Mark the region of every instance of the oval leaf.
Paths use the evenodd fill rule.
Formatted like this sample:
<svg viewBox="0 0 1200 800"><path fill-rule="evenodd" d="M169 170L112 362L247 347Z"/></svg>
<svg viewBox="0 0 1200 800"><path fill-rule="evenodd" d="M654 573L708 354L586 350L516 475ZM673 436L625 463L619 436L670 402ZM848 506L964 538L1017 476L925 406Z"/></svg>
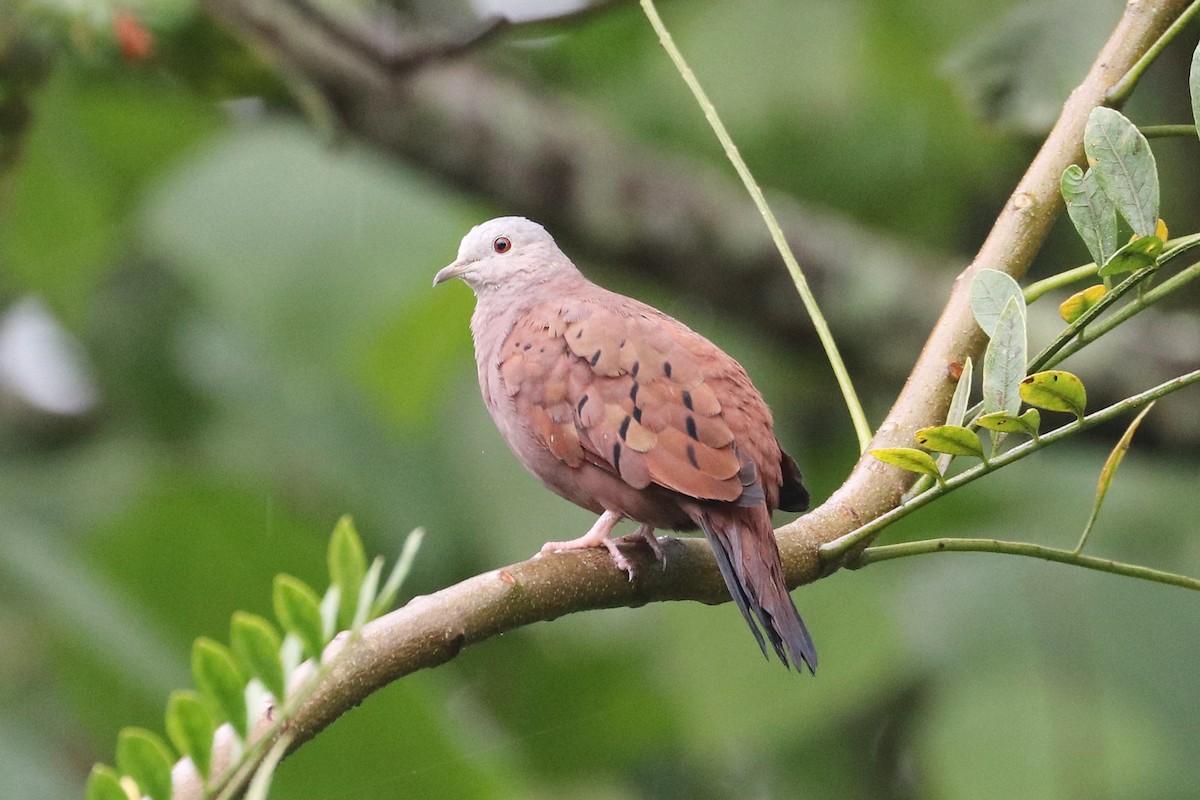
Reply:
<svg viewBox="0 0 1200 800"><path fill-rule="evenodd" d="M247 732L247 716L244 691L246 682L231 652L223 644L201 636L194 644L192 656L192 667L193 679L198 689L209 698L224 717L221 721L229 721L244 740Z"/></svg>
<svg viewBox="0 0 1200 800"><path fill-rule="evenodd" d="M1069 324L1074 322L1101 299L1108 290L1103 284L1097 284L1077 292L1072 295L1060 304L1059 311L1061 318Z"/></svg>
<svg viewBox="0 0 1200 800"><path fill-rule="evenodd" d="M1153 236L1159 215L1159 181L1155 160L1147 140L1129 120L1116 110L1098 106L1091 112L1084 132L1084 144L1088 162L1095 173L1100 187L1113 202L1117 210L1137 236Z"/></svg>
<svg viewBox="0 0 1200 800"><path fill-rule="evenodd" d="M1023 316L1025 309L1025 301L1019 284L1008 274L992 269L981 269L972 280L971 295L971 304L973 313L978 324L989 337L993 336L1001 314L1011 299L1016 298Z"/></svg>
<svg viewBox="0 0 1200 800"><path fill-rule="evenodd" d="M168 700L165 718L166 732L172 743L179 752L191 758L203 780L207 780L211 763L213 738L216 725L202 697L196 692L185 690L177 690L171 694Z"/></svg>
<svg viewBox="0 0 1200 800"><path fill-rule="evenodd" d="M965 427L954 425L946 425L919 429L915 435L916 441L924 448L937 452L952 455L974 456L981 459L985 457L982 445L977 434Z"/></svg>
<svg viewBox="0 0 1200 800"><path fill-rule="evenodd" d="M85 800L130 800L121 785L118 773L109 766L98 764L93 766L87 782Z"/></svg>
<svg viewBox="0 0 1200 800"><path fill-rule="evenodd" d="M1037 409L1029 409L1018 417L1005 412L997 412L981 416L976 422L980 427L990 430L1005 433L1021 433L1036 437L1040 428L1040 414Z"/></svg>
<svg viewBox="0 0 1200 800"><path fill-rule="evenodd" d="M870 450L869 453L879 461L911 471L932 476L941 481L942 475L932 457L924 451L913 448L884 448Z"/></svg>
<svg viewBox="0 0 1200 800"><path fill-rule="evenodd" d="M1197 126L1197 130L1200 131L1200 46L1198 46L1194 52L1191 64L1189 82L1193 116Z"/></svg>
<svg viewBox="0 0 1200 800"><path fill-rule="evenodd" d="M318 660L326 642L320 606L321 602L315 592L304 582L290 575L280 574L274 580L273 602L275 613L285 629L296 635L303 645L307 655Z"/></svg>
<svg viewBox="0 0 1200 800"><path fill-rule="evenodd" d="M1010 298L997 324L985 354L983 369L983 393L984 413L1007 411L1014 416L1020 409L1019 384L1025 373L1027 347L1024 316L1015 297Z"/></svg>
<svg viewBox="0 0 1200 800"><path fill-rule="evenodd" d="M173 754L158 736L147 730L136 728L126 728L119 733L116 754L117 767L123 773L133 778L142 794L156 800L171 800L171 771L174 760Z"/></svg>
<svg viewBox="0 0 1200 800"><path fill-rule="evenodd" d="M1112 201L1100 188L1094 170L1089 170L1085 173L1079 166L1073 164L1068 167L1061 178L1060 187L1071 220L1096 264L1104 265L1117 249L1118 231L1116 208Z"/></svg>
<svg viewBox="0 0 1200 800"><path fill-rule="evenodd" d="M258 678L279 702L284 699L286 682L280 652L282 643L280 635L267 619L239 610L232 616L230 642L234 654L247 673Z"/></svg>
<svg viewBox="0 0 1200 800"><path fill-rule="evenodd" d="M331 536L327 555L331 584L338 587L342 600L338 615L338 621L343 630L352 627L356 609L352 602L358 598L367 567L366 557L361 540L354 527L351 517L347 514L339 520Z"/></svg>
<svg viewBox="0 0 1200 800"><path fill-rule="evenodd" d="M963 364L947 414L946 425L963 426L969 401L971 385L973 378L973 363L971 358L967 357Z"/></svg>
<svg viewBox="0 0 1200 800"><path fill-rule="evenodd" d="M1082 418L1086 407L1086 393L1083 383L1077 376L1065 371L1052 370L1032 374L1020 382L1020 398L1028 404L1045 410L1066 412L1075 414L1078 418Z"/></svg>
<svg viewBox="0 0 1200 800"><path fill-rule="evenodd" d="M1098 273L1099 277L1106 277L1157 265L1157 259L1163 249L1164 241L1156 235L1136 237L1117 251L1108 262L1099 269Z"/></svg>

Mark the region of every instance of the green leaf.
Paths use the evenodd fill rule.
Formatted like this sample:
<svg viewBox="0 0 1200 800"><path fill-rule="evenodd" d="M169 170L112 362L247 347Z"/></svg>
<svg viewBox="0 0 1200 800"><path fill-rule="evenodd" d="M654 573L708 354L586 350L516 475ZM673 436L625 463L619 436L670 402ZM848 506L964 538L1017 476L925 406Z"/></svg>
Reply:
<svg viewBox="0 0 1200 800"><path fill-rule="evenodd" d="M1022 433L1036 438L1040 427L1040 412L1036 409L1029 409L1017 417L1005 411L997 412L981 416L977 421L980 427L990 430L1005 433Z"/></svg>
<svg viewBox="0 0 1200 800"><path fill-rule="evenodd" d="M88 779L85 794L86 800L129 800L128 796L121 785L119 774L111 767L101 764L95 764L92 769Z"/></svg>
<svg viewBox="0 0 1200 800"><path fill-rule="evenodd" d="M1096 495L1090 516L1076 548L1076 552L1081 552L1092 529L1098 517L1102 504L1115 476L1117 470L1131 445L1132 439L1142 421L1156 402L1152 401L1132 421L1106 460L1099 477Z"/></svg>
<svg viewBox="0 0 1200 800"><path fill-rule="evenodd" d="M993 336L1001 315L1010 300L1017 299L1021 315L1025 314L1025 301L1019 284L1008 274L992 269L981 269L972 280L971 295L971 304L973 313L978 324L989 337Z"/></svg>
<svg viewBox="0 0 1200 800"><path fill-rule="evenodd" d="M233 652L247 673L258 678L279 702L285 698L286 681L280 655L281 637L272 624L262 617L239 610L232 616L230 641Z"/></svg>
<svg viewBox="0 0 1200 800"><path fill-rule="evenodd" d="M366 556L361 540L354 527L351 517L347 514L339 520L330 538L327 557L331 583L339 588L341 599L338 621L342 628L351 628L357 609L352 603L358 598L367 566Z"/></svg>
<svg viewBox="0 0 1200 800"><path fill-rule="evenodd" d="M1197 126L1197 130L1200 131L1200 46L1199 44L1194 52L1191 64L1189 79L1191 101L1193 116Z"/></svg>
<svg viewBox="0 0 1200 800"><path fill-rule="evenodd" d="M1020 398L1028 404L1046 410L1074 413L1078 418L1082 418L1086 407L1086 393L1083 383L1077 376L1065 371L1052 370L1032 374L1020 382Z"/></svg>
<svg viewBox="0 0 1200 800"><path fill-rule="evenodd" d="M321 602L315 592L304 582L290 575L280 574L274 579L273 602L275 613L286 630L295 634L303 644L306 654L318 661L326 641L320 606Z"/></svg>
<svg viewBox="0 0 1200 800"><path fill-rule="evenodd" d="M948 411L946 421L947 425L961 426L965 421L966 410L968 406L973 375L973 360L968 356L965 360L954 391Z"/></svg>
<svg viewBox="0 0 1200 800"><path fill-rule="evenodd" d="M1096 174L1099 185L1138 236L1153 236L1159 215L1159 181L1155 160L1146 139L1129 120L1116 110L1098 106L1091 112L1084 132L1084 144L1088 162Z"/></svg>
<svg viewBox="0 0 1200 800"><path fill-rule="evenodd" d="M172 743L179 752L190 757L202 778L207 781L211 764L212 748L216 725L201 695L189 690L177 690L171 694L168 700L165 718L166 732Z"/></svg>
<svg viewBox="0 0 1200 800"><path fill-rule="evenodd" d="M981 459L985 458L983 448L978 436L972 431L964 427L955 425L946 425L919 429L915 435L916 440L922 447L936 452L954 455L974 456Z"/></svg>
<svg viewBox="0 0 1200 800"><path fill-rule="evenodd" d="M293 734L285 733L275 742L255 771L245 794L245 800L267 800L273 777L278 765L287 751L293 739Z"/></svg>
<svg viewBox="0 0 1200 800"><path fill-rule="evenodd" d="M415 528L406 538L400 555L392 571L375 601L371 615L374 618L388 612L394 603L400 587L410 571L426 532L423 528Z"/></svg>
<svg viewBox="0 0 1200 800"><path fill-rule="evenodd" d="M1163 239L1156 235L1149 235L1135 238L1115 252L1111 259L1098 270L1099 277L1106 277L1157 265L1157 256L1162 252L1164 244Z"/></svg>
<svg viewBox="0 0 1200 800"><path fill-rule="evenodd" d="M882 448L867 451L879 461L911 471L932 476L942 483L943 477L932 457L924 451L913 448Z"/></svg>
<svg viewBox="0 0 1200 800"><path fill-rule="evenodd" d="M1103 265L1117 251L1118 231L1116 208L1111 199L1101 190L1094 170L1083 171L1078 165L1071 164L1065 171L1059 184L1071 220L1096 264Z"/></svg>
<svg viewBox="0 0 1200 800"><path fill-rule="evenodd" d="M356 631L362 627L370 618L378 590L384 564L384 559L380 556L374 559L364 578L357 600L355 615L349 628Z"/></svg>
<svg viewBox="0 0 1200 800"><path fill-rule="evenodd" d="M224 721L229 721L244 740L247 734L247 714L244 691L246 682L230 650L220 643L202 636L194 644L191 663L194 682L199 690L210 699L224 716Z"/></svg>
<svg viewBox="0 0 1200 800"><path fill-rule="evenodd" d="M171 800L171 771L174 760L173 754L160 738L148 730L137 728L125 728L119 733L116 751L117 768L123 773L133 778L142 794L156 800Z"/></svg>
<svg viewBox="0 0 1200 800"><path fill-rule="evenodd" d="M1024 315L1021 311L1016 297L1010 297L998 321L986 351L983 364L983 406L985 414L1004 410L1014 415L1019 411L1020 405L1019 385L1025 373L1027 347Z"/></svg>
<svg viewBox="0 0 1200 800"><path fill-rule="evenodd" d="M1094 306L1107 293L1107 288L1100 283L1086 288L1075 293L1065 300L1059 306L1059 312L1062 319L1069 324L1074 322L1088 310Z"/></svg>

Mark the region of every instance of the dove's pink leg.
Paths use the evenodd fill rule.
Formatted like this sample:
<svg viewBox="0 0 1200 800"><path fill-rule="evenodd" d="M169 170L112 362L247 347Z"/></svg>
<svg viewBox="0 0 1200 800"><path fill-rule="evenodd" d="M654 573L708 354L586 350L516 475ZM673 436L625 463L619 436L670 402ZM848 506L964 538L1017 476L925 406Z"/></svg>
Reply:
<svg viewBox="0 0 1200 800"><path fill-rule="evenodd" d="M632 566L618 548L616 543L610 537L611 532L618 522L624 519L622 515L612 511L605 511L587 533L573 540L556 542L548 542L542 546L541 552L548 552L601 547L605 547L609 552L616 566L629 574L631 581L633 577L633 570Z"/></svg>

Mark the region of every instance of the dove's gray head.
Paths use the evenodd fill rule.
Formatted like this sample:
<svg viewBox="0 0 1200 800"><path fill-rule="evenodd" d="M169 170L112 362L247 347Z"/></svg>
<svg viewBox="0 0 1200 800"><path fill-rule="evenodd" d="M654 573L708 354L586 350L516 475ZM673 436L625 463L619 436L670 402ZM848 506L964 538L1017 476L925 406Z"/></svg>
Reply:
<svg viewBox="0 0 1200 800"><path fill-rule="evenodd" d="M500 217L480 224L471 229L461 242L456 260L439 271L434 278L434 286L453 277L459 277L478 294L501 287L521 287L539 283L564 272L576 272L575 268L559 249L550 235L542 226L522 217Z"/></svg>

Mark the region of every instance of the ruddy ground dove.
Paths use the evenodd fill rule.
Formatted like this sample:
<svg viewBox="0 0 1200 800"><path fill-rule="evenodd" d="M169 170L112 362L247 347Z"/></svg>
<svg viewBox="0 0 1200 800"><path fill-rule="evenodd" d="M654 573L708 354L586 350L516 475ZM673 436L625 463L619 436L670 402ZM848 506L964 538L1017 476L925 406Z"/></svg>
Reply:
<svg viewBox="0 0 1200 800"><path fill-rule="evenodd" d="M553 492L601 516L588 533L574 541L546 543L542 551L606 546L620 569L633 570L609 534L625 518L641 523L635 535L663 554L653 529L704 530L729 590L766 655L766 640L782 660L815 671L817 659L813 642L787 591L771 519L773 509L805 510L809 499L795 462L780 449L768 407L739 363L698 333L648 305L597 286L583 276L540 225L520 217L501 217L476 226L462 240L456 261L436 273L434 285L457 276L472 288L478 301L471 321L482 397L502 435L521 462Z"/></svg>

